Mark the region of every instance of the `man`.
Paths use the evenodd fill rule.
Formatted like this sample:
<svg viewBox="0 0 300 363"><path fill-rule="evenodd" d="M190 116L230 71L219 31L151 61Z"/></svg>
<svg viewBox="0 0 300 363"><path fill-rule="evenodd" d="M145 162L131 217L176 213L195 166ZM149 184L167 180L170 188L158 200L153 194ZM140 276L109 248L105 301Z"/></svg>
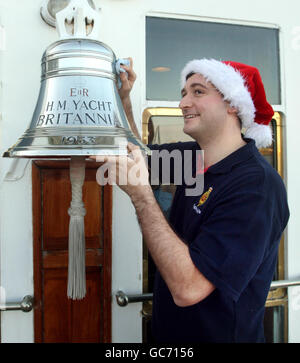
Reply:
<svg viewBox="0 0 300 363"><path fill-rule="evenodd" d="M281 236L289 217L285 188L280 177L260 154L257 148L271 143L272 137L269 123L274 113L266 98L262 82L257 68L237 63L203 59L189 62L182 71L182 97L180 104L184 118L184 132L192 137L196 142L154 146L153 149L160 150L204 150L204 194L196 196L185 196L185 184L177 186L168 223L156 202L150 185L133 185L129 183L121 188L129 195L135 208L144 239L158 270L155 283L153 306L153 335L158 342L264 342L263 326L264 306L276 265L277 252ZM134 125L129 94L135 79L132 65L122 67L127 71L128 77L124 74L120 75L123 84L120 94L129 122ZM135 146L129 144L129 151L133 151L133 159L128 159L128 170L137 165L142 165L141 174L147 175L146 166L141 163L142 157ZM241 136L241 127L246 127L246 137ZM126 168L120 167L119 174L126 172ZM115 175L116 182L120 175Z"/></svg>

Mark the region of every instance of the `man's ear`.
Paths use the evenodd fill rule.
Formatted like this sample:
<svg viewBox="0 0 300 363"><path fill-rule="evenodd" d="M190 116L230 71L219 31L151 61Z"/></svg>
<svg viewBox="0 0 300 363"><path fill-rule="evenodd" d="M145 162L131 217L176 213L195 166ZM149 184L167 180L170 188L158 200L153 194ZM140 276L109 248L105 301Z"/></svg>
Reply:
<svg viewBox="0 0 300 363"><path fill-rule="evenodd" d="M229 115L230 113L231 115L236 114L237 116L238 112L238 109L235 107L228 105L227 111Z"/></svg>
<svg viewBox="0 0 300 363"><path fill-rule="evenodd" d="M239 116L238 115L238 109L236 107L230 106L228 103L227 110L228 114L231 115L235 116L239 123L240 128L242 129L242 123Z"/></svg>

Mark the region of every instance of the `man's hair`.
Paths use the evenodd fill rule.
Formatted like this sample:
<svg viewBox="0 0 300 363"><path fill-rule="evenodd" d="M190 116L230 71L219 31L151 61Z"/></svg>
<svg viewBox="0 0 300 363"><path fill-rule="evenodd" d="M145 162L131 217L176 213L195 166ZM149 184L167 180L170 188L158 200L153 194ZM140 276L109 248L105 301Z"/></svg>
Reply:
<svg viewBox="0 0 300 363"><path fill-rule="evenodd" d="M194 72L190 72L186 77L186 81L192 76L196 73Z"/></svg>

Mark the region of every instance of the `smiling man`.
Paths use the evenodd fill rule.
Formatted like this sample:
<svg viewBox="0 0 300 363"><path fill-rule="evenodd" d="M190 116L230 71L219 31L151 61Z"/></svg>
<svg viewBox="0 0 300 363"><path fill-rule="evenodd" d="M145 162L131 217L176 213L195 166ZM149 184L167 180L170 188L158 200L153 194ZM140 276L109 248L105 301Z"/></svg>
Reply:
<svg viewBox="0 0 300 363"><path fill-rule="evenodd" d="M241 125L237 115L237 109L229 104L229 102L224 102L224 96L209 82L200 74L191 72L186 78L186 82L181 92L182 98L179 106L182 110L184 118L184 125L183 132L191 136L201 147L205 154L204 162L206 167L214 164L242 146L246 144L241 135Z"/></svg>
<svg viewBox="0 0 300 363"><path fill-rule="evenodd" d="M169 221L166 220L155 199L150 185L146 182L142 185L129 184L120 186L130 197L135 208L144 238L157 268L153 305L153 333L157 342L264 342L263 320L265 302L276 265L278 247L282 233L288 221L289 215L285 188L279 175L262 157L257 148L268 145L273 141L269 123L274 113L266 98L264 89L258 69L239 63L202 59L189 62L182 71L182 97L180 104L184 118L184 132L192 137L196 142L156 145L150 147L154 150L179 150L183 155L185 150L204 150L205 159L204 192L197 196L185 196L186 185L178 185L173 201ZM134 129L134 125L129 94L135 80L132 64L124 68L129 75L121 74L122 86L120 94L128 119ZM128 158L126 168L117 168L118 173L129 173L131 168L141 162L142 156L137 147L129 145L134 158ZM147 168L143 163L141 173L147 174ZM246 129L245 136L241 135L241 127ZM120 164L124 161L112 158ZM116 174L115 181L121 176ZM196 173L196 162L193 168Z"/></svg>

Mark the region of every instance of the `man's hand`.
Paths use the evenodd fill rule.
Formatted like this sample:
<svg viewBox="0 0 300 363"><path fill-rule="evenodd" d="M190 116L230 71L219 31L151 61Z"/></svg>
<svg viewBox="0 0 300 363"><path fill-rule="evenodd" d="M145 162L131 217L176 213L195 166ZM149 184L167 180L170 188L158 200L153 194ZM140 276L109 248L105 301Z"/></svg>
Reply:
<svg viewBox="0 0 300 363"><path fill-rule="evenodd" d="M126 66L121 64L121 67L128 73L120 72L121 88L118 90L120 98L121 99L126 116L132 131L137 138L141 139L140 135L135 123L132 108L130 97L130 93L133 87L135 81L137 77L133 69L133 60L129 57L130 65Z"/></svg>
<svg viewBox="0 0 300 363"><path fill-rule="evenodd" d="M140 148L132 143L128 143L127 147L129 155L119 156L113 156L103 157L91 156L90 158L103 163L97 171L97 182L100 184L108 183L112 185L118 185L124 192L128 194L135 206L139 206L145 201L154 198L152 189L149 183L149 174L145 159Z"/></svg>
<svg viewBox="0 0 300 363"><path fill-rule="evenodd" d="M119 76L121 80L122 84L120 89L119 90L119 94L121 99L123 103L128 100L129 100L130 93L133 87L135 81L137 77L134 71L133 70L133 61L131 57L127 58L130 62L130 65L128 66L121 64L121 67L127 72L127 76L125 72L120 72Z"/></svg>

